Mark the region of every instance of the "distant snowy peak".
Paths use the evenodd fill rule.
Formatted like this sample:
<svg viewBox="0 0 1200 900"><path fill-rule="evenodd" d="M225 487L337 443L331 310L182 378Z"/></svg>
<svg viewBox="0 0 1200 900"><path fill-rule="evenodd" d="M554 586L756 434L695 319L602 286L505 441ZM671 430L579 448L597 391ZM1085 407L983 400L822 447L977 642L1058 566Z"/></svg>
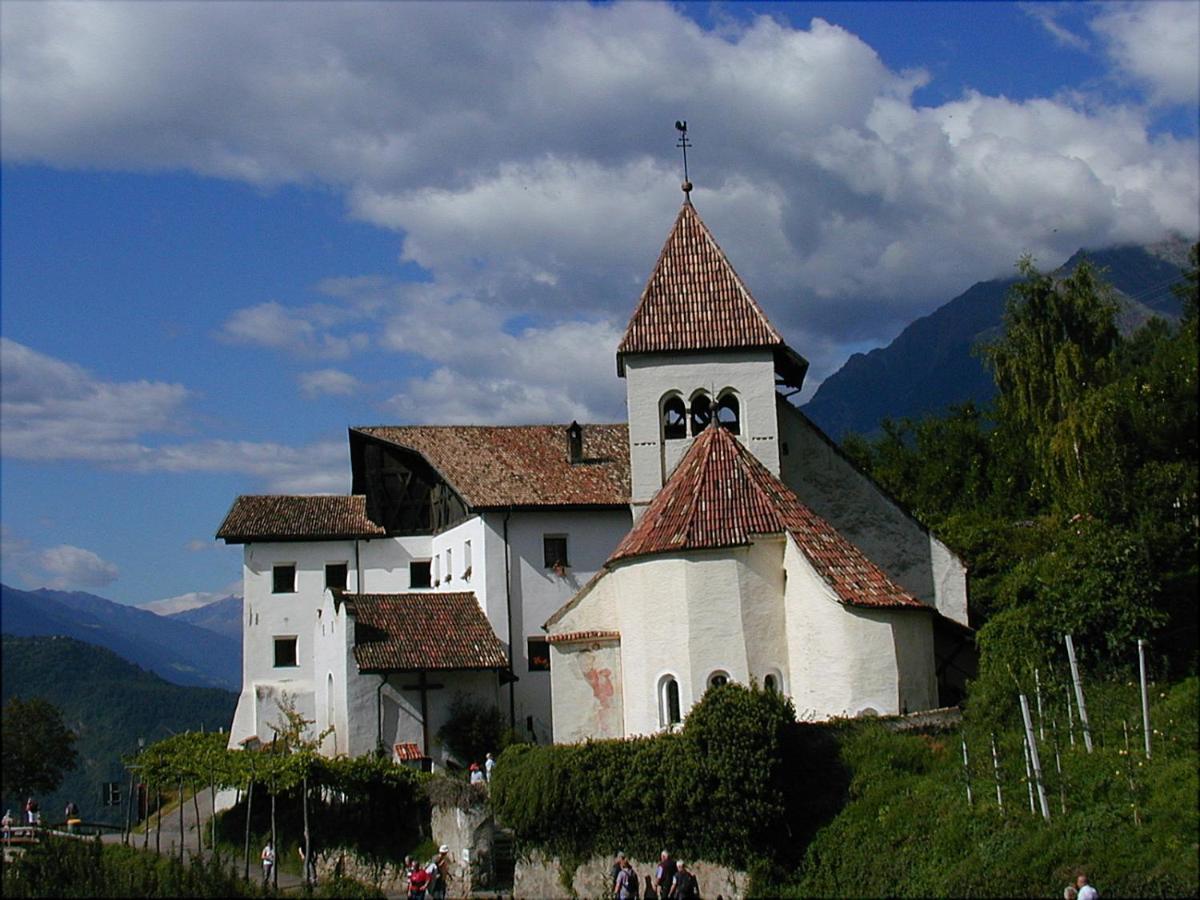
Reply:
<svg viewBox="0 0 1200 900"><path fill-rule="evenodd" d="M181 613L202 608L234 597L240 599L240 595L221 592L190 592L178 596L152 601L138 605L138 608L163 616L171 616Z"/></svg>

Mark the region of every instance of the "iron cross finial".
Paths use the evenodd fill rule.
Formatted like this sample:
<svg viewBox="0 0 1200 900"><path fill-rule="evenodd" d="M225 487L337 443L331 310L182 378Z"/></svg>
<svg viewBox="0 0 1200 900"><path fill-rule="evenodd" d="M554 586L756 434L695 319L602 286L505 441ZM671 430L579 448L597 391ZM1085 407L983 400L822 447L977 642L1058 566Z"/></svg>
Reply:
<svg viewBox="0 0 1200 900"><path fill-rule="evenodd" d="M691 145L687 135L687 124L686 120L676 120L675 127L679 134L676 146L682 150L683 157L684 179L682 188L689 201L691 191L693 186L688 177L687 156L686 151Z"/></svg>

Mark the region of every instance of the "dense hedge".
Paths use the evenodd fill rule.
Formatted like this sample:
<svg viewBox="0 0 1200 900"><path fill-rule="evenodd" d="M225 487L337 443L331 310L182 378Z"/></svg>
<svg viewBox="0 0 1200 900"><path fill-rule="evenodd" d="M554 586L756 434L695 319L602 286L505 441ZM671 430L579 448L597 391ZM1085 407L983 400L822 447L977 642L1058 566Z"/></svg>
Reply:
<svg viewBox="0 0 1200 900"><path fill-rule="evenodd" d="M794 864L806 838L841 806L847 781L828 728L796 724L791 702L771 692L730 684L711 689L690 713L681 732L652 737L547 747L513 746L501 754L490 792L497 815L524 846L540 847L568 861L621 850L652 859L666 846L678 856L745 868L753 863Z"/></svg>

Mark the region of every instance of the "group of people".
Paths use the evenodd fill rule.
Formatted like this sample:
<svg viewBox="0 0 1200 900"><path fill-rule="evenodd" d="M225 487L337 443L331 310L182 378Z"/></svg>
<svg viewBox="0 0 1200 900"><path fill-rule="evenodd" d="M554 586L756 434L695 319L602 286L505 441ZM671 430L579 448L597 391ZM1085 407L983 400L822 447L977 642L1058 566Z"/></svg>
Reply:
<svg viewBox="0 0 1200 900"><path fill-rule="evenodd" d="M663 850L653 876L645 875L644 900L698 900L700 895L697 879L688 869L684 862L673 860L668 850ZM624 852L617 852L611 871L611 893L618 900L634 900L642 893L639 877Z"/></svg>
<svg viewBox="0 0 1200 900"><path fill-rule="evenodd" d="M479 783L490 782L495 764L495 760L493 754L489 752L486 755L485 761L482 767L476 762L472 762L469 766L470 783L475 784Z"/></svg>
<svg viewBox="0 0 1200 900"><path fill-rule="evenodd" d="M443 843L436 854L425 866L421 866L410 856L406 856L404 864L408 883L408 900L445 900L450 877L450 847Z"/></svg>

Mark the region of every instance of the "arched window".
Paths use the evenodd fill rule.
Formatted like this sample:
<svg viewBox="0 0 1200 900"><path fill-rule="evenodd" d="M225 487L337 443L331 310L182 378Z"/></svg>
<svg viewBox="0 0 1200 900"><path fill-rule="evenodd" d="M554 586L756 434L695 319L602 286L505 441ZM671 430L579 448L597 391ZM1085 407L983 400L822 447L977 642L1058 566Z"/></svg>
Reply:
<svg viewBox="0 0 1200 900"><path fill-rule="evenodd" d="M686 408L683 399L678 394L667 396L662 403L662 417L663 439L670 440L685 438L687 434Z"/></svg>
<svg viewBox="0 0 1200 900"><path fill-rule="evenodd" d="M720 425L735 435L740 434L740 406L736 395L731 391L722 395L718 402L716 412L717 419Z"/></svg>
<svg viewBox="0 0 1200 900"><path fill-rule="evenodd" d="M728 683L730 679L728 673L720 670L711 673L708 679L708 684L709 688L722 686Z"/></svg>
<svg viewBox="0 0 1200 900"><path fill-rule="evenodd" d="M659 718L660 726L665 728L678 724L681 720L681 710L679 688L676 678L672 675L666 675L659 682Z"/></svg>
<svg viewBox="0 0 1200 900"><path fill-rule="evenodd" d="M711 422L712 412L711 400L706 393L699 393L692 398L691 405L691 431L693 436L699 435Z"/></svg>
<svg viewBox="0 0 1200 900"><path fill-rule="evenodd" d="M769 673L763 677L763 685L765 690L772 693L778 693L779 691L778 682L776 677L773 673Z"/></svg>

